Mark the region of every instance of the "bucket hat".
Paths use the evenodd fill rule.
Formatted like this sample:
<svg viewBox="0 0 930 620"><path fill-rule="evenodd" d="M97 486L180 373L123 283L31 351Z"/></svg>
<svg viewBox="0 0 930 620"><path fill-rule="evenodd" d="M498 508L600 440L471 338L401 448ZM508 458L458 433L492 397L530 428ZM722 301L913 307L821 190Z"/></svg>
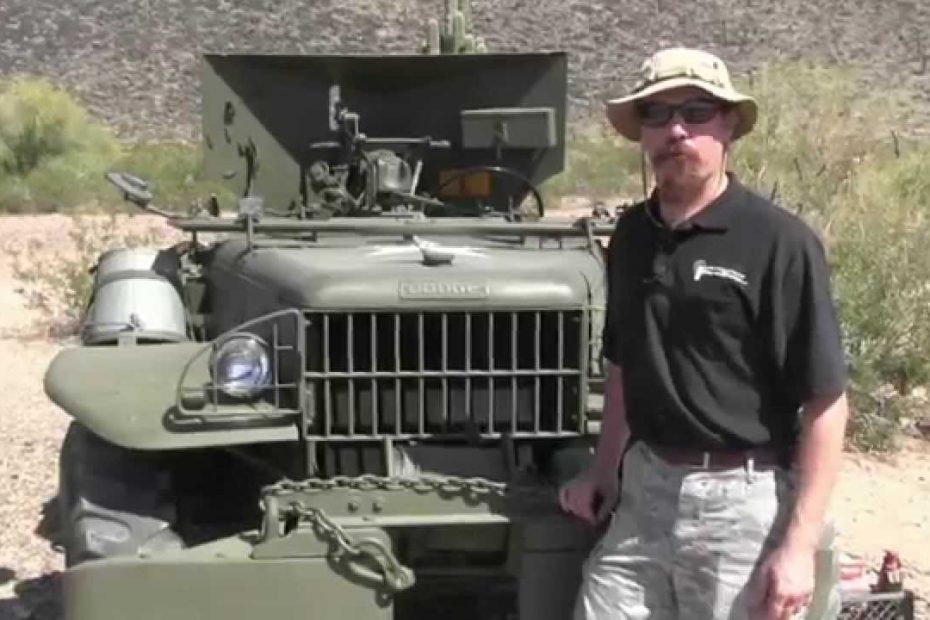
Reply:
<svg viewBox="0 0 930 620"><path fill-rule="evenodd" d="M707 51L678 47L659 51L643 62L639 81L629 95L609 100L607 104L607 117L613 127L622 135L631 141L638 142L640 138L640 126L635 107L637 102L660 92L686 86L701 88L715 98L733 104L738 112L739 120L733 136L734 141L751 131L757 118L757 105L754 98L736 91L731 82L727 67L721 59Z"/></svg>

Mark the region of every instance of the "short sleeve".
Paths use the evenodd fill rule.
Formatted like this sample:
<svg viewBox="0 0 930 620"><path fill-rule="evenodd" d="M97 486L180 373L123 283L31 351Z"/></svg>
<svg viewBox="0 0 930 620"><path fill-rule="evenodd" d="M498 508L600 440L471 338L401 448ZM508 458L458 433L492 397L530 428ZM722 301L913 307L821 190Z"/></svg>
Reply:
<svg viewBox="0 0 930 620"><path fill-rule="evenodd" d="M785 266L781 280L780 294L773 301L778 307L774 314L776 349L781 352L783 386L788 391L787 396L800 405L813 398L840 394L845 389L848 378L842 341L840 322L831 292L829 269L823 246L813 231L805 228L801 238L791 244L790 252L784 261Z"/></svg>

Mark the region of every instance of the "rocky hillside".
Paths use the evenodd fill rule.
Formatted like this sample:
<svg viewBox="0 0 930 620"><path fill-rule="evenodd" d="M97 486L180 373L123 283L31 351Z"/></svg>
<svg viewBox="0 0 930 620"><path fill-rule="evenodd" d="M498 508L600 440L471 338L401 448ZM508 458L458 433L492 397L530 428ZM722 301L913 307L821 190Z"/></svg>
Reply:
<svg viewBox="0 0 930 620"><path fill-rule="evenodd" d="M89 107L128 137L198 138L198 55L203 52L328 53L412 52L418 49L427 18L440 10L441 0L1 0L0 5L0 75L24 72L46 75L76 91ZM930 50L924 33L930 32L930 2L923 0L656 0L472 0L475 29L485 36L492 51L564 49L570 51L572 110L576 116L597 108L605 97L622 91L645 53L669 44L703 45L727 57L736 73L748 71L769 59L797 57L862 64L877 88L902 82L930 94Z"/></svg>

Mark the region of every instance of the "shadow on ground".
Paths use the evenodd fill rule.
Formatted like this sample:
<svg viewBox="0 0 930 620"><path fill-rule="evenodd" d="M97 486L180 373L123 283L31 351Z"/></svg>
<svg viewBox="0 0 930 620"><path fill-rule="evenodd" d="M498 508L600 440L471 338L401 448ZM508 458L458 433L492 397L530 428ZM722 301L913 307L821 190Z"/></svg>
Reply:
<svg viewBox="0 0 930 620"><path fill-rule="evenodd" d="M56 570L34 578L19 580L13 568L0 566L0 620L61 620L61 582L62 572ZM34 531L36 535L45 540L54 548L59 548L58 533L60 524L56 498L52 497L43 503L41 516Z"/></svg>
<svg viewBox="0 0 930 620"><path fill-rule="evenodd" d="M60 587L61 574L59 570L36 577L15 583L12 590L15 596L11 598L0 599L0 620L60 620L61 616ZM6 568L0 568L0 572L14 572Z"/></svg>
<svg viewBox="0 0 930 620"><path fill-rule="evenodd" d="M34 534L48 542L50 546L60 552L62 551L60 543L60 533L61 521L60 517L58 500L57 495L49 498L44 501L41 508L41 515L34 530Z"/></svg>

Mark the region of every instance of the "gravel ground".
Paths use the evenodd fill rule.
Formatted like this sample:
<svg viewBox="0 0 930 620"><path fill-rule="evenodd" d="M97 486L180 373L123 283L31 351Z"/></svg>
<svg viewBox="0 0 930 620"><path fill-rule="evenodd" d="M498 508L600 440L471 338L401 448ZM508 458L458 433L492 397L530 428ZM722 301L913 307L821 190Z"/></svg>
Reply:
<svg viewBox="0 0 930 620"><path fill-rule="evenodd" d="M6 371L0 374L0 435L5 443L0 455L0 592L0 620L49 620L59 617L57 589L63 564L62 558L41 535L46 526L55 526L43 517L43 506L56 492L56 468L58 447L67 425L67 417L46 399L41 378L45 368L59 348L44 338L34 325L32 315L24 309L21 297L15 292L9 262L4 254L0 267L0 358ZM0 222L0 239L4 243L30 233L31 228L23 222L4 220Z"/></svg>
<svg viewBox="0 0 930 620"><path fill-rule="evenodd" d="M5 441L0 459L0 620L57 620L60 616L58 589L64 561L47 538L55 530L54 518L45 516L44 505L55 493L58 448L69 419L46 399L41 385L45 368L62 345L51 343L36 326L37 316L24 308L20 297L16 292L7 254L0 255L0 359L4 359L7 372L0 374L0 436ZM877 567L885 548L899 551L905 566L905 585L919 595L917 618L930 617L927 601L930 596L930 522L930 443L911 439L901 453L885 458L853 454L848 455L833 506L842 550L865 558L869 566ZM53 247L64 247L66 220L57 216L0 218L0 247L22 243L29 238L43 239ZM146 223L142 218L136 218L136 226Z"/></svg>

